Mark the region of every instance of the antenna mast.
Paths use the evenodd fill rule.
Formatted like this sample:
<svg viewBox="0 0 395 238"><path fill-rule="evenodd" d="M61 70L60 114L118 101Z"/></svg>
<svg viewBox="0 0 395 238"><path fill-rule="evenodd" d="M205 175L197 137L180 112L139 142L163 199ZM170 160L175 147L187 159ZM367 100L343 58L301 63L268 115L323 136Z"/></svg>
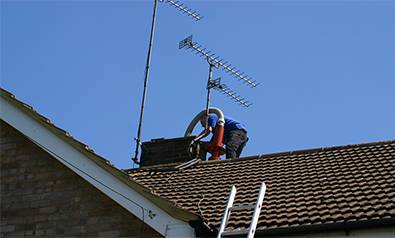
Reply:
<svg viewBox="0 0 395 238"><path fill-rule="evenodd" d="M146 63L144 79L144 86L141 107L140 112L139 123L138 127L137 138L135 138L136 143L135 154L132 159L135 164L139 164L138 159L139 152L139 148L141 144L141 137L142 127L146 97L147 89L151 59L151 55L153 44L155 28L157 9L157 5L158 1L167 3L175 7L176 9L189 16L196 21L201 20L203 17L194 11L193 11L183 4L176 0L154 0L153 12L152 19L151 27L149 44Z"/></svg>
<svg viewBox="0 0 395 238"><path fill-rule="evenodd" d="M214 67L216 67L216 65L212 63L208 57L207 60L207 61L209 65L209 73L207 85L207 91L206 108L206 120L205 127L207 130L209 126L208 123L209 109L210 101L210 93L211 85L210 87L212 80L212 72Z"/></svg>

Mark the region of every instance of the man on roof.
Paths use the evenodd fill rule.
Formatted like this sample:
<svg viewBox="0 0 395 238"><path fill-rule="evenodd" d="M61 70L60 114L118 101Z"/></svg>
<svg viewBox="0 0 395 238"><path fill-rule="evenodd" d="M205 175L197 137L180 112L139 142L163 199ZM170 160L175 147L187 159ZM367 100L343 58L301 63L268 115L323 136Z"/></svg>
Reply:
<svg viewBox="0 0 395 238"><path fill-rule="evenodd" d="M238 121L229 117L225 117L223 143L226 147L226 159L233 158L239 158L242 151L246 144L248 140L247 131L244 125ZM197 137L201 138L207 137L210 133L214 133L217 125L218 117L215 113L210 113L208 117L205 115L200 118L201 125L205 128ZM208 122L208 126L206 128L206 121Z"/></svg>

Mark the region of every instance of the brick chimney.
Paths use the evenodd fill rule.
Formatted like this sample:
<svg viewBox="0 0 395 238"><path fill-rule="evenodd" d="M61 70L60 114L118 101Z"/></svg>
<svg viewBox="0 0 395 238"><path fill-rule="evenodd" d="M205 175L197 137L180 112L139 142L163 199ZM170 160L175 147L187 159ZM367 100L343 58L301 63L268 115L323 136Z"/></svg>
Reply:
<svg viewBox="0 0 395 238"><path fill-rule="evenodd" d="M188 149L190 144L195 137L194 135L189 137L184 137L168 139L161 138L159 139L153 139L147 142L143 142L141 147L142 151L140 162L140 167L149 166L181 162L186 162L192 159L188 153ZM206 157L206 153L201 149L201 145L194 148L192 153L197 155L204 161Z"/></svg>

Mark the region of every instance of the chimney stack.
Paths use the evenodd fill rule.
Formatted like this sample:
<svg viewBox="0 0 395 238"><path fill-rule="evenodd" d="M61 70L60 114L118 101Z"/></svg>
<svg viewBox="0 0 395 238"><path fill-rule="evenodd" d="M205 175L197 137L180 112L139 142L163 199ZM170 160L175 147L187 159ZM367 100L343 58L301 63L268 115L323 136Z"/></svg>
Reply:
<svg viewBox="0 0 395 238"><path fill-rule="evenodd" d="M188 152L189 146L195 137L196 136L190 136L188 137L184 137L168 139L161 138L157 139L153 139L147 142L143 142L141 147L142 151L140 162L141 167L173 163L186 162L192 159ZM196 146L192 152L195 156L197 154L202 160L206 160L206 152L200 149L201 146Z"/></svg>

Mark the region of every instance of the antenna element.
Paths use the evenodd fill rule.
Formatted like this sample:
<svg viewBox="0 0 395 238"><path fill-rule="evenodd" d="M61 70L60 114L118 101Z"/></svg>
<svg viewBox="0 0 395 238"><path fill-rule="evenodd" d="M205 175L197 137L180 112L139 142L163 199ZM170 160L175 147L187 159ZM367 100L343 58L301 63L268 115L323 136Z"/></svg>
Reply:
<svg viewBox="0 0 395 238"><path fill-rule="evenodd" d="M198 21L202 19L203 17L199 14L197 12L193 11L182 3L181 3L177 0L160 0L160 2L164 2L169 4L170 5L174 6L176 9L185 14L191 17L196 21Z"/></svg>
<svg viewBox="0 0 395 238"><path fill-rule="evenodd" d="M192 35L179 42L179 49L186 48L186 49L190 49L200 56L206 58L218 67L236 78L246 84L252 88L253 88L259 85L259 83L255 81L250 77L243 72L242 72L235 67L234 67L229 63L225 61L218 56L217 56L209 51L208 51L200 45L192 40Z"/></svg>
<svg viewBox="0 0 395 238"><path fill-rule="evenodd" d="M249 102L244 98L242 97L232 90L225 84L221 84L220 82L221 78L220 77L218 78L210 81L208 85L209 88L212 88L222 93L228 97L235 102L239 104L244 107L248 107L252 105L253 104Z"/></svg>
<svg viewBox="0 0 395 238"><path fill-rule="evenodd" d="M210 89L214 89L222 93L241 106L248 107L252 105L252 104L232 90L226 85L221 83L221 77L214 80L212 78L213 68L219 68L227 72L238 79L245 83L249 86L253 88L259 84L244 73L241 72L234 67L229 63L220 58L210 51L208 51L200 45L192 40L192 35L179 42L179 49L185 48L190 49L201 57L205 57L209 65L209 75L207 83L206 116L208 116L209 112L209 108L211 97Z"/></svg>

